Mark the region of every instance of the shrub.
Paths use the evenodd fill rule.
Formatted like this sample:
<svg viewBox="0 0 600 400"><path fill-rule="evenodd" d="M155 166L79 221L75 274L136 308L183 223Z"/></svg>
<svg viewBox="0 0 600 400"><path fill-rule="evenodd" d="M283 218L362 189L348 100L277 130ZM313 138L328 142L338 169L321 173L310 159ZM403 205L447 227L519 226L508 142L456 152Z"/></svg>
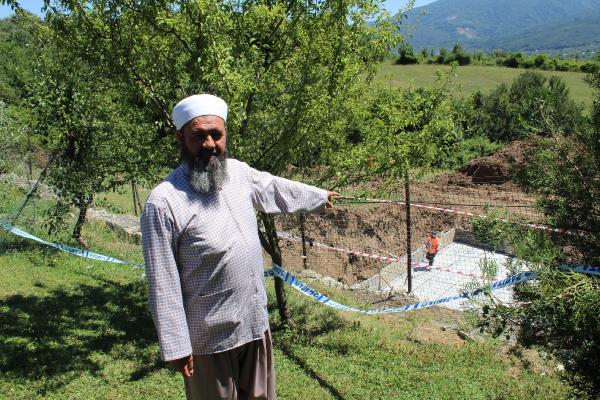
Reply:
<svg viewBox="0 0 600 400"><path fill-rule="evenodd" d="M418 63L418 60L414 53L413 47L406 43L403 43L399 49L399 57L396 61L396 64L405 65Z"/></svg>
<svg viewBox="0 0 600 400"><path fill-rule="evenodd" d="M548 79L538 72L529 71L520 75L509 88L505 83L500 85L488 95L477 94L472 98L473 106L473 114L470 118L467 130L475 134L483 134L493 141L501 141L506 142L526 137L533 134L545 136L549 133L545 129L544 120L552 116L557 122L557 129L564 131L577 129L583 122L582 111L569 96L569 92L564 81L558 77L552 77Z"/></svg>
<svg viewBox="0 0 600 400"><path fill-rule="evenodd" d="M579 66L579 68L581 72L589 73L590 74L600 71L600 63L595 62L591 61L586 62Z"/></svg>
<svg viewBox="0 0 600 400"><path fill-rule="evenodd" d="M448 53L446 49L445 48L441 48L440 47L438 56L436 58L436 63L441 65L446 64L446 60L448 59Z"/></svg>
<svg viewBox="0 0 600 400"><path fill-rule="evenodd" d="M456 44L453 48L449 58L446 61L447 65L448 64L455 61L460 65L462 66L470 64L471 60L471 56L464 50L460 44Z"/></svg>
<svg viewBox="0 0 600 400"><path fill-rule="evenodd" d="M510 55L504 60L502 64L507 67L512 68L519 68L521 65L523 61L522 54L520 53L515 53Z"/></svg>
<svg viewBox="0 0 600 400"><path fill-rule="evenodd" d="M521 67L527 69L531 69L535 67L535 63L533 59L531 58L524 58L521 63Z"/></svg>
<svg viewBox="0 0 600 400"><path fill-rule="evenodd" d="M542 54L537 55L534 59L534 66L537 68L544 68L547 66L548 60L547 55L542 53Z"/></svg>

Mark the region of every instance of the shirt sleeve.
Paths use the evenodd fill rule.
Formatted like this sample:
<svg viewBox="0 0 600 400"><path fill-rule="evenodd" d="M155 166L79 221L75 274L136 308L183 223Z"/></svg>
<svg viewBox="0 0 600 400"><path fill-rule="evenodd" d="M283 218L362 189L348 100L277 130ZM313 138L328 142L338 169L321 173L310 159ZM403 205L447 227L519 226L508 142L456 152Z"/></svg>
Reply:
<svg viewBox="0 0 600 400"><path fill-rule="evenodd" d="M251 179L252 183L252 199L254 207L259 210L268 213L318 212L324 209L327 201L327 191L316 187L282 178L274 176L269 173L260 171L250 168Z"/></svg>
<svg viewBox="0 0 600 400"><path fill-rule="evenodd" d="M166 210L155 204L147 202L145 206L141 219L142 243L148 289L148 296L150 309L158 334L161 356L166 361L177 359L192 354L192 349L183 302L180 278L175 256L176 242L174 231L174 221Z"/></svg>

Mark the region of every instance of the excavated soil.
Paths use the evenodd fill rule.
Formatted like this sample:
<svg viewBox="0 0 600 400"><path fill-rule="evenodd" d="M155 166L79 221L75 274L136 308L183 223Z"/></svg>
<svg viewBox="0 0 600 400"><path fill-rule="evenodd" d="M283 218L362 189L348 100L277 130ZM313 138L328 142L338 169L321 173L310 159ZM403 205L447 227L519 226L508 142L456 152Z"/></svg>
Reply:
<svg viewBox="0 0 600 400"><path fill-rule="evenodd" d="M522 166L525 161L525 154L527 150L532 148L532 145L525 141L515 141L506 147L488 156L479 158L470 162L458 170L460 174L469 178L471 182L477 184L481 183L498 184L510 181L514 167Z"/></svg>
<svg viewBox="0 0 600 400"><path fill-rule="evenodd" d="M345 284L350 285L369 278L377 273L389 263L318 247L313 243L319 243L338 248L397 258L407 254L406 211L403 203L404 189L399 189L394 197L401 200L393 204L350 204L338 200L335 210L319 215L307 215L305 222L306 250L306 265L303 258L302 243L297 241L281 240L285 268L298 271L306 267L324 275L330 276ZM516 142L489 156L476 159L455 172L439 175L429 182L415 182L410 185L410 199L412 203L421 207L411 207L411 251L423 246L430 230L447 231L453 228L469 229L471 217L460 213L486 214L493 210L498 209L521 221L543 223L543 216L533 209L534 200L511 181L513 169L524 162L523 151L530 147L526 142ZM301 233L299 216L293 215L277 217L278 229L300 237ZM375 179L370 187L379 185Z"/></svg>

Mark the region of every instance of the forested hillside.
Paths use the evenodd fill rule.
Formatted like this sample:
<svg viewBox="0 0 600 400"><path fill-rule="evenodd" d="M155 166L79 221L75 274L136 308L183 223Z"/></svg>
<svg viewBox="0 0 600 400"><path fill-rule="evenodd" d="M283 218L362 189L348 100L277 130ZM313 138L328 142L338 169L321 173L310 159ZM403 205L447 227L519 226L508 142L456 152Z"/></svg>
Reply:
<svg viewBox="0 0 600 400"><path fill-rule="evenodd" d="M600 12L594 15L579 18L555 25L548 24L530 29L522 33L497 40L490 40L488 46L519 51L530 52L544 50L563 50L578 49L583 50L600 48Z"/></svg>
<svg viewBox="0 0 600 400"><path fill-rule="evenodd" d="M567 2L555 0L439 0L428 5L416 8L409 13L409 20L416 28L410 41L416 48L431 47L450 47L458 41L468 48L479 49L492 49L504 46L509 50L520 48L543 49L574 47L596 42L598 35L594 26L591 30L579 27L564 36L558 32L567 32L566 28L579 25L583 22L586 26L593 23L594 19L589 17L600 14L600 3L592 0L575 0ZM518 36L522 42L517 41Z"/></svg>

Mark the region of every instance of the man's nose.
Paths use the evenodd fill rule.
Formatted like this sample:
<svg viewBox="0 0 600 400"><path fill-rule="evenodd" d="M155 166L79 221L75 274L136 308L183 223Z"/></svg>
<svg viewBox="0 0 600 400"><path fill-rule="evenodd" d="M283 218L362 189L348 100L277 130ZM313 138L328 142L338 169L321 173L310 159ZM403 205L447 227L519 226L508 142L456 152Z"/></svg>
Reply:
<svg viewBox="0 0 600 400"><path fill-rule="evenodd" d="M214 141L211 135L209 134L208 136L207 134L203 141L202 146L203 148L210 149L214 149L216 146Z"/></svg>

